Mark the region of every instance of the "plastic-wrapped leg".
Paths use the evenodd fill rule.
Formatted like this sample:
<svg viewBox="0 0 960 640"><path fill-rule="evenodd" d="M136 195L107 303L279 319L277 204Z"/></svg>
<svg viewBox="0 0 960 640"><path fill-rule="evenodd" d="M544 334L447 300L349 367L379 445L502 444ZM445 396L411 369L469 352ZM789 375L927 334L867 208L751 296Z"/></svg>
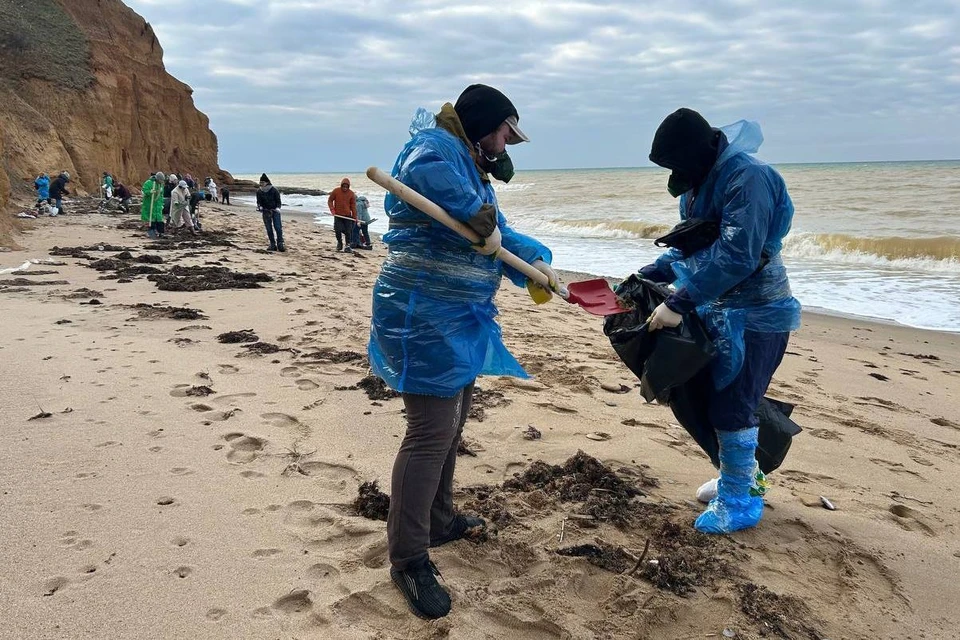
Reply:
<svg viewBox="0 0 960 640"><path fill-rule="evenodd" d="M698 517L695 523L696 529L704 533L717 534L728 533L756 526L762 517L764 484L758 481L755 455L758 441L758 429L756 427L735 431L718 431L720 466L720 474L717 497L711 500L705 512Z"/></svg>

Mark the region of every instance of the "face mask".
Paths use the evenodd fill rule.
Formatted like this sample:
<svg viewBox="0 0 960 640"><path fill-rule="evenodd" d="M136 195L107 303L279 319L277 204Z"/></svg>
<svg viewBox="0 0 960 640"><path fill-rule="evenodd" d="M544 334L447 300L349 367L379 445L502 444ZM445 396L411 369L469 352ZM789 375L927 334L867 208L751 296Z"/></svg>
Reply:
<svg viewBox="0 0 960 640"><path fill-rule="evenodd" d="M490 157L477 143L476 148L482 168L494 178L505 183L509 182L515 174L513 163L507 151L505 151Z"/></svg>
<svg viewBox="0 0 960 640"><path fill-rule="evenodd" d="M673 170L669 178L667 187L668 191L672 197L676 198L691 190L694 186L693 181Z"/></svg>

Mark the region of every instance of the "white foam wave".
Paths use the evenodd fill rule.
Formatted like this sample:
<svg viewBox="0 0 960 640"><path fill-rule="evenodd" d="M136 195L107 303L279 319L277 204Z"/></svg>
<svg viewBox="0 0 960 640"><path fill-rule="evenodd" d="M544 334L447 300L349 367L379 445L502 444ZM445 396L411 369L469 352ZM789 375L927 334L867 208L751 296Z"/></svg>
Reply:
<svg viewBox="0 0 960 640"><path fill-rule="evenodd" d="M819 234L807 233L795 233L784 239L783 255L787 258L801 259L904 270L955 273L960 273L960 261L953 259L938 259L927 257L889 258L866 252L837 249L825 249L819 241Z"/></svg>

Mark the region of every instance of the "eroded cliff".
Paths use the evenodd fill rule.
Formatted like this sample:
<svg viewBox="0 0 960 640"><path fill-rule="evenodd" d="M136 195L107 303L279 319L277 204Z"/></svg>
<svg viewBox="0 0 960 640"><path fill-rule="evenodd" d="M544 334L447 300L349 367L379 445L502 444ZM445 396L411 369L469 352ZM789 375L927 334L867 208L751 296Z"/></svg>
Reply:
<svg viewBox="0 0 960 640"><path fill-rule="evenodd" d="M149 23L119 0L0 0L0 207L11 193L30 193L35 175L70 170L74 191L96 191L102 171L109 171L129 186L138 186L150 172L158 170L217 176L221 182L230 179L217 165L217 138L209 128L209 119L194 106L191 88L165 71L162 49Z"/></svg>

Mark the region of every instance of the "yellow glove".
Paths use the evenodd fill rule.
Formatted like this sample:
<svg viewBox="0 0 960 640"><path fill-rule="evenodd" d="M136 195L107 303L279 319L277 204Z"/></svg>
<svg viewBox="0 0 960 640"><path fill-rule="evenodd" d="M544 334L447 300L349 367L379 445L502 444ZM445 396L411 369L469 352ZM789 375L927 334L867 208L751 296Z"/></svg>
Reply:
<svg viewBox="0 0 960 640"><path fill-rule="evenodd" d="M528 278L526 284L529 293L533 301L538 305L546 303L552 299L552 291L556 292L559 288L559 281L555 272L550 265L542 260L536 260L531 265L542 273L547 276L550 287L549 291L538 283Z"/></svg>

